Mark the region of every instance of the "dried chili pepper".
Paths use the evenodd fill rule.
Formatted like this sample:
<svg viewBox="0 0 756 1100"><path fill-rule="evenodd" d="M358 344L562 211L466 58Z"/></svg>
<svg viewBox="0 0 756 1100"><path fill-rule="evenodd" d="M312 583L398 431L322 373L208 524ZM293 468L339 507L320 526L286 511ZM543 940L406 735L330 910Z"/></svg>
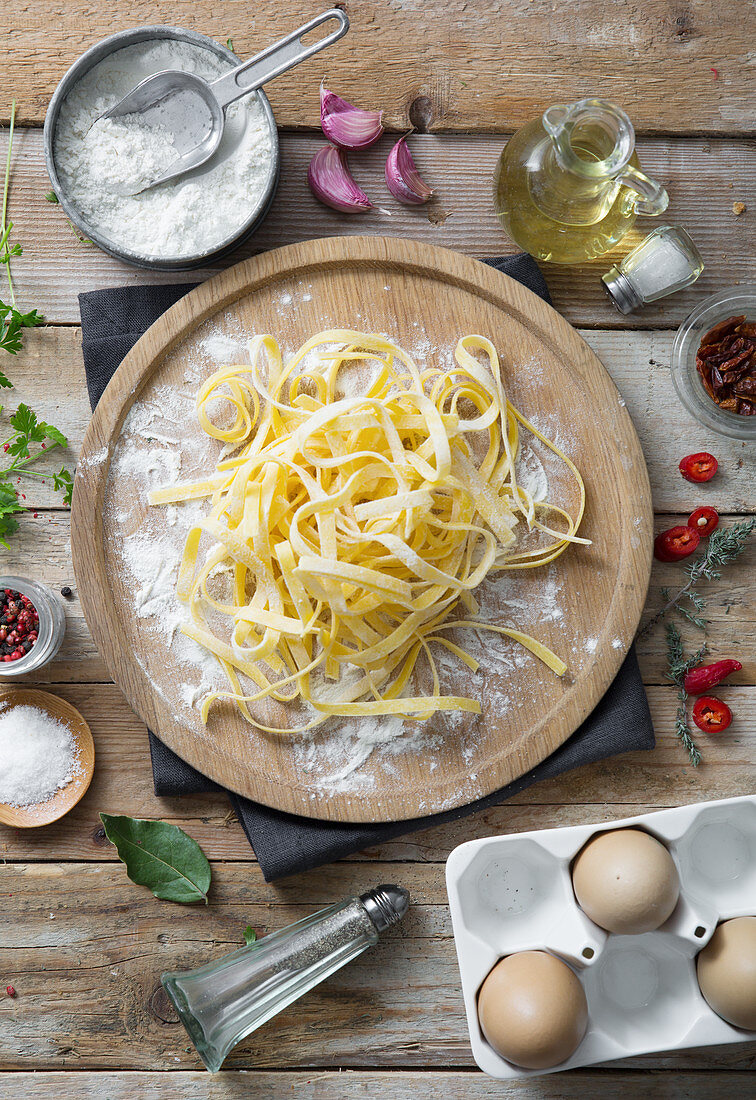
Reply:
<svg viewBox="0 0 756 1100"><path fill-rule="evenodd" d="M744 314L728 318L716 325L702 337L696 356L696 369L706 392L713 402L724 410L742 415L756 415L756 323L747 321Z"/></svg>
<svg viewBox="0 0 756 1100"><path fill-rule="evenodd" d="M719 514L713 507L707 506L701 506L693 511L690 516L688 522L688 526L692 527L701 537L707 537L718 526L719 518Z"/></svg>
<svg viewBox="0 0 756 1100"><path fill-rule="evenodd" d="M656 538L654 544L654 555L660 562L675 562L686 558L696 550L700 540L700 536L696 530L688 526L679 525L660 533Z"/></svg>
<svg viewBox="0 0 756 1100"><path fill-rule="evenodd" d="M684 679L684 688L689 695L701 695L720 683L733 672L741 670L743 665L738 661L733 659L725 659L706 665L699 666L688 671Z"/></svg>
<svg viewBox="0 0 756 1100"><path fill-rule="evenodd" d="M716 733L728 728L732 721L732 713L729 706L715 696L702 696L695 703L692 713L693 720L699 729L707 733Z"/></svg>
<svg viewBox="0 0 756 1100"><path fill-rule="evenodd" d="M700 452L683 457L679 464L679 470L683 477L690 482L701 483L711 480L717 472L718 462L716 458L708 452Z"/></svg>

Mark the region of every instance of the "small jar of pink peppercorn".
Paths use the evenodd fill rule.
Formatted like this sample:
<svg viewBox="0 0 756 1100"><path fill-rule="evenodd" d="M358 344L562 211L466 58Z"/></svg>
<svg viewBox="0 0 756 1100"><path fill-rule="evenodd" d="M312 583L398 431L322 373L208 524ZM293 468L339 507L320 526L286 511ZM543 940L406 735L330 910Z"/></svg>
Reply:
<svg viewBox="0 0 756 1100"><path fill-rule="evenodd" d="M65 634L65 613L54 593L46 585L16 576L0 576L0 679L13 679L38 670L51 661L59 650Z"/></svg>

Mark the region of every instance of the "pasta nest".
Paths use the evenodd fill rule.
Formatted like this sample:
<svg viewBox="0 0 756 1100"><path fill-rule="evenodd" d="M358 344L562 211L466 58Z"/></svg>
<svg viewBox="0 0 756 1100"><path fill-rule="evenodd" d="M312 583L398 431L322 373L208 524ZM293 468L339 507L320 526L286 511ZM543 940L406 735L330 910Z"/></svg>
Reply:
<svg viewBox="0 0 756 1100"><path fill-rule="evenodd" d="M441 645L474 671L476 659L445 635L452 628L488 629L522 644L559 676L567 670L564 662L545 645L524 633L476 620L475 589L493 572L538 567L555 560L573 542L587 543L577 533L586 501L582 478L571 460L518 412L505 396L497 351L487 337L467 334L456 343L453 368L419 367L401 347L381 335L330 329L311 338L284 364L279 343L268 334L249 341L249 363L223 366L204 382L196 397L196 414L205 433L224 444L214 474L207 479L153 490L148 498L153 506L207 497L210 511L187 535L176 591L190 613L181 631L214 654L227 674L230 690L210 692L202 701L203 722L216 701L230 698L249 722L265 732L300 734L334 716L397 715L421 720L440 710L480 712L478 700L443 694L431 647ZM548 500L538 501L515 479L520 428L526 428L564 462L579 486L579 505L575 516ZM271 698L281 704L307 703L307 721L294 727L268 725L249 707ZM428 660L433 684L430 694L407 694L420 655ZM231 596L221 599L208 588L208 578L224 565L232 572ZM537 532L535 548L522 548L514 530ZM198 555L203 532L216 543L201 563Z"/></svg>

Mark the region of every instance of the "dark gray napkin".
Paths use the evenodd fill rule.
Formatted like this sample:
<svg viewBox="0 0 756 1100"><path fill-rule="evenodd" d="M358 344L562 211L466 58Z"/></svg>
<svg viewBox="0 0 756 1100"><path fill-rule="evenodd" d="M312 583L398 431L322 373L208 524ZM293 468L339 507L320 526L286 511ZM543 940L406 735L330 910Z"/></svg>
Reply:
<svg viewBox="0 0 756 1100"><path fill-rule="evenodd" d="M268 882L302 870L306 870L419 829L454 820L498 804L542 779L552 778L567 770L629 751L653 749L655 741L651 719L634 649L631 648L615 679L594 711L565 744L525 776L480 800L454 810L407 821L359 825L326 822L281 812L251 801L232 792L227 793ZM113 288L79 295L83 337L83 352L90 403L94 408L118 365L137 340L162 313L191 289L192 284ZM174 796L224 789L201 774L172 752L150 730L149 737L156 796ZM486 261L550 302L548 290L539 268L529 256L519 255Z"/></svg>

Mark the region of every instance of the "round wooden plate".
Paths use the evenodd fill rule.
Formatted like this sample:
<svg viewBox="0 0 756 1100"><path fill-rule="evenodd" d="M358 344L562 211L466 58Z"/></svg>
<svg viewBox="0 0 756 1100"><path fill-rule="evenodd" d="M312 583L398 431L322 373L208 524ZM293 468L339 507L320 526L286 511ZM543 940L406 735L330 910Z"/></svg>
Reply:
<svg viewBox="0 0 756 1100"><path fill-rule="evenodd" d="M24 705L38 708L69 727L79 751L80 773L74 776L71 782L46 802L28 807L17 807L0 802L0 823L19 828L30 828L49 824L61 818L79 802L89 787L94 769L94 744L90 728L80 712L64 699L41 690L12 687L2 687L0 691L0 704L9 709Z"/></svg>
<svg viewBox="0 0 756 1100"><path fill-rule="evenodd" d="M633 425L606 370L576 332L550 307L515 281L463 255L406 240L350 237L313 241L276 250L243 262L192 290L146 331L117 371L91 419L76 477L72 517L72 557L88 624L113 676L140 717L182 758L221 784L266 805L312 817L351 822L408 819L466 804L521 776L562 744L592 710L618 671L637 628L650 576L652 513L647 470ZM214 707L207 728L175 692L183 674L173 644L135 611L135 580L124 567L124 553L150 553L143 540L156 511L146 506L146 486L124 478L118 447L131 409L150 418L176 394L175 409L166 413L186 457L182 477L198 452L189 435L196 382L218 367L208 349L256 332L272 332L288 353L320 329L346 327L386 333L427 363L448 361L459 336L476 331L490 337L499 350L508 397L568 452L586 479L588 507L581 532L593 540L591 547L571 547L553 566L516 574L480 609L495 621L513 621L536 635L568 661L569 673L561 680L507 639L479 634L467 647L484 659L481 672L443 680L444 690L481 698L483 716L458 722L442 718L423 736L412 733L370 753L357 769L349 757L361 749L355 738L338 741L339 729L321 728L310 742L260 735L229 706Z"/></svg>

